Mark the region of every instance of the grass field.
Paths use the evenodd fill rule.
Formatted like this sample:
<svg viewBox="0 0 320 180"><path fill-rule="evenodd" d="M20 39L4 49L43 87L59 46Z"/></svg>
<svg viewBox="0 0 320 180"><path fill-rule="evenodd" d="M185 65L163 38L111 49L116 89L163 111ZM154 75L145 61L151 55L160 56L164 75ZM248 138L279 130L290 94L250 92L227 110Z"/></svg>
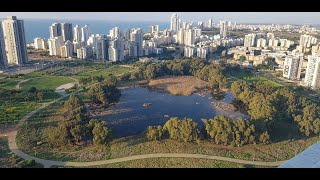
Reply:
<svg viewBox="0 0 320 180"><path fill-rule="evenodd" d="M149 86L151 87L158 88L158 89L166 91L174 95L181 95L188 96L193 94L196 90L200 88L204 88L207 86L207 82L204 81L197 78L193 76L177 76L175 77L167 77L151 80L150 79Z"/></svg>
<svg viewBox="0 0 320 180"><path fill-rule="evenodd" d="M6 102L0 101L0 124L15 124L19 121L26 115L30 112L37 108L41 106L40 104L34 102L30 103L22 102Z"/></svg>
<svg viewBox="0 0 320 180"><path fill-rule="evenodd" d="M148 159L135 160L124 162L98 166L93 166L93 168L262 168L263 166L248 165L222 161L214 160L201 159L183 158L152 158ZM271 167L266 167L269 168Z"/></svg>
<svg viewBox="0 0 320 180"><path fill-rule="evenodd" d="M28 89L31 87L35 87L38 89L44 90L45 89L50 89L54 90L59 86L67 83L74 82L74 80L70 78L66 77L41 77L39 78L35 78L31 79L28 81L20 84L20 87L23 89Z"/></svg>
<svg viewBox="0 0 320 180"><path fill-rule="evenodd" d="M0 80L0 88L9 89L7 90L15 89L16 85L22 80L18 78L12 78L10 79Z"/></svg>
<svg viewBox="0 0 320 180"><path fill-rule="evenodd" d="M254 75L249 72L239 71L235 72L232 72L231 76L235 77L236 78L229 77L229 79L228 80L232 82L237 80L240 79L245 81L249 83L262 82L269 84L276 87L283 86L283 85L259 75ZM237 78L239 79L236 79Z"/></svg>
<svg viewBox="0 0 320 180"><path fill-rule="evenodd" d="M109 74L112 74L116 76L132 71L132 69L130 68L117 65L112 65L114 66L104 67L97 68L87 71L83 71L77 74L76 77L78 78L83 77L100 76L104 76L102 77L107 78Z"/></svg>

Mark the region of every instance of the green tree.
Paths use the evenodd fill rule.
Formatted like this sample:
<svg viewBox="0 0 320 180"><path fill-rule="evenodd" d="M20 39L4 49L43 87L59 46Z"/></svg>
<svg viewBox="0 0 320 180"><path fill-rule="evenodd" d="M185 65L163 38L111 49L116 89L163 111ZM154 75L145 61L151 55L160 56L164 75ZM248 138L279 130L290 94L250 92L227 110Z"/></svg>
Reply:
<svg viewBox="0 0 320 180"><path fill-rule="evenodd" d="M54 127L50 126L45 130L45 133L47 137L48 143L53 146L58 147L63 146L69 143L68 140L68 135L67 128L65 126L59 125L58 127Z"/></svg>
<svg viewBox="0 0 320 180"><path fill-rule="evenodd" d="M263 132L259 137L259 139L260 143L264 144L268 144L270 141L270 137L267 131Z"/></svg>
<svg viewBox="0 0 320 180"><path fill-rule="evenodd" d="M163 136L163 131L161 126L149 126L147 127L146 136L149 141L158 141L162 140Z"/></svg>
<svg viewBox="0 0 320 180"><path fill-rule="evenodd" d="M92 131L93 137L93 144L96 145L107 145L110 140L110 131L106 126L104 122L96 122Z"/></svg>
<svg viewBox="0 0 320 180"><path fill-rule="evenodd" d="M38 101L41 101L39 102L43 101L44 97L44 95L43 91L39 91L38 93L37 91L37 97Z"/></svg>

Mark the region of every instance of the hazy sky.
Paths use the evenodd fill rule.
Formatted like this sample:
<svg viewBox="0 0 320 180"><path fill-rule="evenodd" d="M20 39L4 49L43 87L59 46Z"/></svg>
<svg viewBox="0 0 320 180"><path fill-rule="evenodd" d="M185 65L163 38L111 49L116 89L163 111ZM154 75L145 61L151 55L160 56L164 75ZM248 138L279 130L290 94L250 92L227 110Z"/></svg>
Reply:
<svg viewBox="0 0 320 180"><path fill-rule="evenodd" d="M320 24L320 12L178 12L178 14L183 21L206 21L211 17L214 21L218 21L223 19L237 22L242 23L279 23L302 24ZM131 21L144 21L165 22L169 22L170 17L173 12L0 12L0 19L10 15L15 15L21 19L27 18L44 19L63 19L70 20L74 19L91 20L108 20Z"/></svg>

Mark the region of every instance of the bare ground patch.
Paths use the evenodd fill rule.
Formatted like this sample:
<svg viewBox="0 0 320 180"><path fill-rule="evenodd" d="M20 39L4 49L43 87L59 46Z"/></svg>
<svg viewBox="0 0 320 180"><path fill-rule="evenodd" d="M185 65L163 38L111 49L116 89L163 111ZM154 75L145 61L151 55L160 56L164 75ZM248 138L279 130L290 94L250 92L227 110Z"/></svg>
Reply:
<svg viewBox="0 0 320 180"><path fill-rule="evenodd" d="M157 79L151 80L150 81L148 85L152 88L156 88L160 90L163 90L170 93L174 95L180 95L189 96L196 92L199 89L205 88L207 86L207 82L204 81L192 76L174 76L172 77L165 77Z"/></svg>

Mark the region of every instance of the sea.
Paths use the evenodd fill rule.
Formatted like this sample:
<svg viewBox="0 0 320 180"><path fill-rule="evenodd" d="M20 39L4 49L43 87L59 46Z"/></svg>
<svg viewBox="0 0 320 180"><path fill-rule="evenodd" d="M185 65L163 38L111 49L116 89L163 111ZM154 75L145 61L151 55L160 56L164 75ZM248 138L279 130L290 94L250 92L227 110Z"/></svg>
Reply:
<svg viewBox="0 0 320 180"><path fill-rule="evenodd" d="M74 27L77 23L81 27L87 24L89 25L91 33L94 34L109 34L109 30L115 27L119 27L122 32L128 28L141 28L144 32L148 32L148 29L150 25L159 25L159 30L163 30L169 28L170 26L170 22L161 22L133 21L121 21L99 20L60 20L40 19L23 19L24 23L26 38L27 43L32 43L34 38L39 37L48 39L49 37L49 26L53 23L55 22L60 23L65 22L72 23Z"/></svg>

